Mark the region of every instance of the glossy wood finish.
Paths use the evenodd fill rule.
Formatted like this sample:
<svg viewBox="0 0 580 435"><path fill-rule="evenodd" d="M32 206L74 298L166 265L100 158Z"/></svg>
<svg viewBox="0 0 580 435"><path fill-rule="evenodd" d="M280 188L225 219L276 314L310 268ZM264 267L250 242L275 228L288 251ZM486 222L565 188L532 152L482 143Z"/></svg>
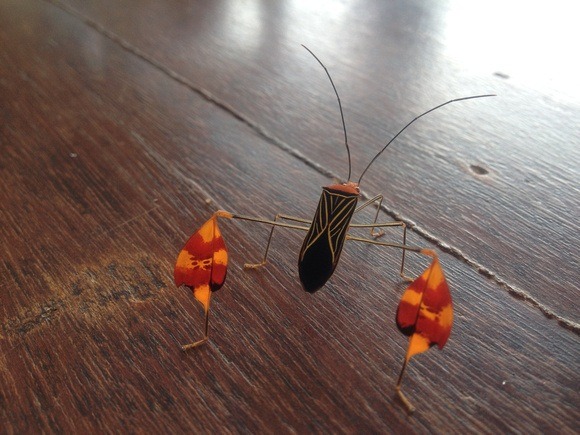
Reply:
<svg viewBox="0 0 580 435"><path fill-rule="evenodd" d="M567 81L566 56L554 56L549 34L531 57L523 32L535 41L530 18L519 17L520 38L501 39L508 22L486 22L486 18L506 15L492 2L481 10L467 10L458 2L309 2L63 1L11 0L0 2L0 277L0 431L8 433L67 432L347 432L575 432L579 422L578 184L580 93ZM275 234L268 268L247 272L241 265L261 257L269 229L245 222L220 224L232 258L227 282L212 300L210 344L185 354L178 345L202 337L204 318L189 292L172 285L172 266L183 243L217 208L269 218L280 212L309 218L315 210L321 187L347 174L336 100L322 70L300 44L309 46L327 65L341 94L352 148L354 179L388 138L417 114L453 97L492 92L499 97L451 105L422 119L400 138L366 175L361 187L368 196L383 192L385 213L414 225L410 243L439 249L454 299L456 324L444 352L433 350L412 360L403 386L419 411L409 418L393 393L407 342L393 324L397 302L404 287L397 278L398 252L349 243L329 284L313 296L302 291L295 266L303 235L282 229ZM418 274L423 263L411 257L410 268ZM557 33L561 43L579 38ZM543 23L559 22L546 13Z"/></svg>

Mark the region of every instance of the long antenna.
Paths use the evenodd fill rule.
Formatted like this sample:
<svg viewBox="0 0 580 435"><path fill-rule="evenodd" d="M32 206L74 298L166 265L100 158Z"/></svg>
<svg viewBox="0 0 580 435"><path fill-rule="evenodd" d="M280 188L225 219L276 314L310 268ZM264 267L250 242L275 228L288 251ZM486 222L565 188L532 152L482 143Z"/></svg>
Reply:
<svg viewBox="0 0 580 435"><path fill-rule="evenodd" d="M344 134L345 144L347 152L348 158L348 168L349 168L347 181L350 181L351 173L351 159L350 150L348 144L347 133L346 128L343 111L340 98L334 83L330 74L325 66L321 61L309 48L302 44L301 44L318 62L322 66L326 73L330 81L335 93L337 98L340 111L341 118Z"/></svg>
<svg viewBox="0 0 580 435"><path fill-rule="evenodd" d="M497 96L494 94L484 94L486 95L481 95L459 98L450 100L435 107L417 116L402 128L383 148L382 150L377 153L364 170L360 176L357 184L361 184L360 183L363 177L369 168L375 161L400 134L412 124L417 120L425 115L442 107L448 104L455 102L472 99Z"/></svg>

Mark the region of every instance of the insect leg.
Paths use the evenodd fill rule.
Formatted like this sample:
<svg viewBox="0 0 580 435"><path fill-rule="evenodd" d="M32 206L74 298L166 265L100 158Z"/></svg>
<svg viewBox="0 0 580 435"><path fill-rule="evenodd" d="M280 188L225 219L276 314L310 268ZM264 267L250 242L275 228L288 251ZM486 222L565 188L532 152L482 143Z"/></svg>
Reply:
<svg viewBox="0 0 580 435"><path fill-rule="evenodd" d="M364 228L371 227L371 236L375 239L385 234L384 230L381 228L390 227L401 227L403 232L402 237L402 245L398 246L406 246L407 231L407 227L405 223L401 221L396 221L388 223L376 223L376 216L374 224L351 224L350 227L355 228ZM404 272L406 253L407 249L403 249L402 253L400 271L400 276L407 281L411 280ZM380 228L379 232L374 233L374 228ZM363 239L369 242L371 240ZM378 216L378 209L377 214Z"/></svg>
<svg viewBox="0 0 580 435"><path fill-rule="evenodd" d="M403 251L400 272L400 276L406 281L411 281L414 279L404 274L405 257L406 251L409 251L421 253L422 249L418 247L410 246L406 244L406 224L403 222L392 222L390 223L356 224L351 224L351 227L357 227L361 228L370 227L377 227L381 228L386 227L399 226L403 226L403 243L401 244L386 242L381 242L374 239L368 239L347 235L347 239L350 240L368 243L382 246L399 248Z"/></svg>
<svg viewBox="0 0 580 435"><path fill-rule="evenodd" d="M201 340L182 346L184 351L198 346L208 341L210 300L212 292L219 290L225 281L228 261L227 249L218 226L218 218L231 218L232 214L221 210L214 213L188 240L178 255L174 270L174 280L177 287L184 285L192 290L195 300L203 306L205 315L205 321L204 336Z"/></svg>
<svg viewBox="0 0 580 435"><path fill-rule="evenodd" d="M271 223L272 227L267 242L265 252L262 261L258 263L248 263L244 264L244 268L252 269L260 267L267 263L267 257L273 235L274 230L276 226L280 226L289 227L286 225L280 225L279 219L296 222L302 223L306 223L310 224L310 220L290 216L281 214L277 214L273 222L261 221L263 223ZM306 230L307 231L309 227L294 226L290 226L290 228Z"/></svg>
<svg viewBox="0 0 580 435"><path fill-rule="evenodd" d="M401 401L406 408L408 413L410 414L414 413L415 409L415 408L403 393L401 390L401 385L403 377L408 361L409 360L405 359L396 385L395 388L398 396Z"/></svg>
<svg viewBox="0 0 580 435"><path fill-rule="evenodd" d="M376 206L376 210L375 217L373 223L377 223L378 216L382 203L384 196L380 194L368 200L356 208L354 213L358 212L372 204L378 201L378 205ZM380 237L386 233L382 229L376 232L375 231L375 227L371 225L370 231L370 235L376 238Z"/></svg>
<svg viewBox="0 0 580 435"><path fill-rule="evenodd" d="M370 226L370 235L376 239L383 236L386 232L381 228L387 227L401 227L403 231L402 244L406 246L406 234L407 228L405 223L401 221L394 221L394 222ZM372 224L376 224L384 196L379 194L360 205L355 211L355 213L378 201L376 208L375 218ZM404 273L406 250L403 250L401 260L400 275L406 280L411 280ZM351 227L365 227L367 225L351 224ZM376 228L380 228L378 231L375 231Z"/></svg>
<svg viewBox="0 0 580 435"><path fill-rule="evenodd" d="M204 336L202 339L192 343L186 345L182 345L182 350L185 351L192 349L207 342L209 338L209 309L205 310Z"/></svg>

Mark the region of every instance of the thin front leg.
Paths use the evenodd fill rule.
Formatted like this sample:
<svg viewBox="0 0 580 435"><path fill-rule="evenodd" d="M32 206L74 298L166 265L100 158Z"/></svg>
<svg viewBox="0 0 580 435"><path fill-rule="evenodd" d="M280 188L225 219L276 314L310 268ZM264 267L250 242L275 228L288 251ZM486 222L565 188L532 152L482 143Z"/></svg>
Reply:
<svg viewBox="0 0 580 435"><path fill-rule="evenodd" d="M236 218L244 220L249 220L273 225L270 231L263 258L261 262L257 263L247 263L243 266L248 269L254 269L263 266L267 263L267 258L269 251L270 246L274 231L277 226L287 227L286 228L298 229L307 231L310 228L301 226L284 224L278 223L279 219L296 222L310 224L310 220L290 216L281 214L277 214L274 221L256 220L258 219L249 218L241 216L233 216Z"/></svg>
<svg viewBox="0 0 580 435"><path fill-rule="evenodd" d="M209 338L209 305L208 307L205 311L205 317L204 336L202 339L192 343L186 345L182 345L182 350L185 351L192 349L201 345L207 342Z"/></svg>
<svg viewBox="0 0 580 435"><path fill-rule="evenodd" d="M401 227L403 231L402 238L402 246L406 246L407 228L406 224L402 221L398 221L387 223L376 223L376 221L372 224L351 224L350 226L353 228L364 228L371 227L371 236L376 239L386 233L384 231L382 228L389 227ZM404 272L406 255L406 249L402 249L402 254L400 272L400 276L406 281L412 281L411 277L406 276ZM364 241L371 243L372 240L348 237L353 240ZM379 235L373 233L375 228L380 228ZM387 246L391 246L391 244L387 244Z"/></svg>
<svg viewBox="0 0 580 435"><path fill-rule="evenodd" d="M411 403L403 393L401 390L401 385L403 377L408 361L409 360L405 359L396 386L395 385L396 392L399 398L403 404L406 408L409 414L413 414L415 410L414 406Z"/></svg>
<svg viewBox="0 0 580 435"><path fill-rule="evenodd" d="M370 205L378 201L378 205L376 206L376 210L375 217L373 223L377 222L379 212L382 204L383 198L384 198L382 194L379 194L372 198L367 201L356 208L354 213L358 212ZM384 230L380 229L379 231L375 232L375 227L371 225L370 231L370 235L375 238L381 237L385 234Z"/></svg>
<svg viewBox="0 0 580 435"><path fill-rule="evenodd" d="M410 277L405 275L404 271L406 252L406 250L403 250L402 255L401 265L400 272L400 276L406 281L411 282L413 279ZM403 245L406 245L407 227L405 223L404 222L400 222L401 225L403 229Z"/></svg>
<svg viewBox="0 0 580 435"><path fill-rule="evenodd" d="M382 227L400 226L403 230L403 245L406 245L406 224L401 221L396 221L392 223L374 225L370 226L370 236L376 239L383 236L385 232ZM379 194L359 206L355 211L355 213L378 201L376 208L375 218L372 224L376 224L383 200L384 199L383 195ZM412 279L404 274L404 270L406 250L403 249L401 261L400 276L407 281L411 281ZM351 225L353 227L362 226L364 225ZM375 231L375 228L380 228L379 231Z"/></svg>

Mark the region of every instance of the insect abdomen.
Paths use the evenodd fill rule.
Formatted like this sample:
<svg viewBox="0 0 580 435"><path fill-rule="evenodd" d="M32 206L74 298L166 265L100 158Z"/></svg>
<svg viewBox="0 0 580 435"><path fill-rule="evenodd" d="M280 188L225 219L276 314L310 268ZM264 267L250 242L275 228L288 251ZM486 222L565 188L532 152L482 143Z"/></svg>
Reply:
<svg viewBox="0 0 580 435"><path fill-rule="evenodd" d="M299 274L301 282L305 290L312 293L321 288L332 275L339 260L352 216L356 208L359 193L357 187L351 184L345 185L332 185L324 188L310 228L302 246L299 257Z"/></svg>

